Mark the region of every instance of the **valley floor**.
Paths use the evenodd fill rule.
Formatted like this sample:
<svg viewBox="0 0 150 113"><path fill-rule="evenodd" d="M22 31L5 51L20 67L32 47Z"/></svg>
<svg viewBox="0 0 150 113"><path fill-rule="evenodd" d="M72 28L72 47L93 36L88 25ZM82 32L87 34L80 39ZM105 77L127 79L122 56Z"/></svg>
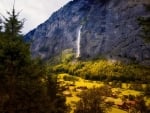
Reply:
<svg viewBox="0 0 150 113"><path fill-rule="evenodd" d="M66 104L71 106L71 110L72 109L70 113L74 113L73 112L75 108L75 103L79 101L80 99L80 97L79 96L82 91L95 87L99 87L104 86L104 83L102 82L95 81L85 80L79 77L69 76L71 75L65 74L59 74L58 78L58 82L63 92L64 96L66 96ZM112 88L111 86L112 93L115 94L114 96L110 97L106 97L106 101L113 102L114 104L112 108L109 112L110 113L127 113L127 110L119 108L120 103L122 103L122 97L125 95L132 95L136 96L144 94L143 93L143 92L132 90L131 90L127 88L125 88L126 85L122 85L124 86L124 88ZM147 98L146 101L147 104L150 104L150 98Z"/></svg>

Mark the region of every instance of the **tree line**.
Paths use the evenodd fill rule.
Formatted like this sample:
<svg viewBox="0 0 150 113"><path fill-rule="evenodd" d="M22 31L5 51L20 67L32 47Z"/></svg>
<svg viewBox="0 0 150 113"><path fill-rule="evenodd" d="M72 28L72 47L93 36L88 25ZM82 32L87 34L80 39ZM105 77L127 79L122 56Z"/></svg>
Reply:
<svg viewBox="0 0 150 113"><path fill-rule="evenodd" d="M150 79L150 67L148 66L144 66L137 64L125 64L117 61L115 62L110 61L106 60L96 60L94 61L83 61L73 62L63 63L56 65L52 67L51 66L51 71L55 72L56 73L68 73L71 75L79 76L85 79L101 81L109 81L107 82L114 81L119 81L128 83L130 82L145 83L149 83Z"/></svg>

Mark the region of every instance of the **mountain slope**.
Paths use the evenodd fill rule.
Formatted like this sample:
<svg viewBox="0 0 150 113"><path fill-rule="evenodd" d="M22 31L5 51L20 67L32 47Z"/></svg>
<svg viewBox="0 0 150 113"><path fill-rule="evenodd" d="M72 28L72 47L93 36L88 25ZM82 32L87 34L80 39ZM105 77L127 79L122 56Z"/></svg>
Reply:
<svg viewBox="0 0 150 113"><path fill-rule="evenodd" d="M75 57L88 58L95 58L103 56L108 58L115 59L131 59L135 60L139 62L149 62L150 58L150 44L145 43L143 39L139 37L140 31L140 27L137 20L140 17L146 16L150 15L150 11L146 11L145 6L150 4L150 0L75 0L70 2L65 6L56 12L44 23L40 25L35 29L28 33L25 37L26 40L32 40L31 50L33 57L39 56L44 59L48 59L62 54L63 51L70 50L73 52Z"/></svg>

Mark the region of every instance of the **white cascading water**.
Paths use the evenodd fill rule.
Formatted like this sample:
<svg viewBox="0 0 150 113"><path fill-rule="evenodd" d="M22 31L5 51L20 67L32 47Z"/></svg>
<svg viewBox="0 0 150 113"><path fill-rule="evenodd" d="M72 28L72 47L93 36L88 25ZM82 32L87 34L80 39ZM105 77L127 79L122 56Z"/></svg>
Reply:
<svg viewBox="0 0 150 113"><path fill-rule="evenodd" d="M77 41L77 47L76 58L80 57L80 44L81 36L81 32L82 26L80 26L78 30Z"/></svg>

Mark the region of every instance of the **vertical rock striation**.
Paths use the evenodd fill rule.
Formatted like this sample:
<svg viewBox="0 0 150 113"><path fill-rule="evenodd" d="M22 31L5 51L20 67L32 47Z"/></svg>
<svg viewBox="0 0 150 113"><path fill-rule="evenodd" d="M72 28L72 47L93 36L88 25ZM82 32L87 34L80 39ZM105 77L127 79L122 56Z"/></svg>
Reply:
<svg viewBox="0 0 150 113"><path fill-rule="evenodd" d="M70 2L62 8L56 12L45 22L32 31L28 33L25 37L26 40L32 40L31 50L33 57L39 56L44 59L48 59L61 54L63 50L69 49L73 49L74 53L82 58L95 58L99 57L104 56L108 58L123 59L130 59L135 60L139 62L149 62L150 58L150 44L144 42L144 41L140 36L140 27L138 24L137 18L145 16L150 16L150 12L146 10L145 6L150 4L150 0L75 0ZM82 33L79 35L83 38L80 39L80 46L77 46L78 39L77 34L79 33L78 30L80 31L79 26L83 25L82 26ZM78 51L78 54L75 53Z"/></svg>

